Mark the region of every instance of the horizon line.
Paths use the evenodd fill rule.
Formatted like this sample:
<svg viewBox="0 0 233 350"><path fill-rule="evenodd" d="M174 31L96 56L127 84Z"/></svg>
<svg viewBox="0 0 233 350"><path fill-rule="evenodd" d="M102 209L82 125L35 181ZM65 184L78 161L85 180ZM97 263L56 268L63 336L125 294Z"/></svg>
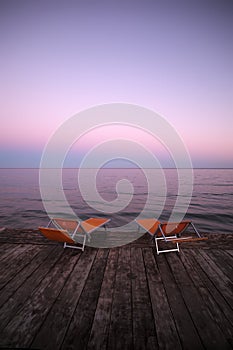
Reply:
<svg viewBox="0 0 233 350"><path fill-rule="evenodd" d="M137 167L105 167L101 168L91 167L86 168L72 167L52 168L54 167L49 168L31 167L0 167L0 170L19 169L43 169L86 169L98 169L102 170L118 169L126 169L130 170L141 169L156 169L154 170L161 169L172 169L170 170L179 169L200 169L206 170L204 169L215 170L217 169L222 170L233 170L233 167L197 167L185 168L167 167L155 168L145 167L141 168Z"/></svg>

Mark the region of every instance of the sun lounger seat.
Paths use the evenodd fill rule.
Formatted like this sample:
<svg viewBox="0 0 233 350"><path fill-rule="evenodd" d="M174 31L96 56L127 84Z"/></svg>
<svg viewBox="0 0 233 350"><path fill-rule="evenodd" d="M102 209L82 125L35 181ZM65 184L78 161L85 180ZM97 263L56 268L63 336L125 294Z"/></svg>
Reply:
<svg viewBox="0 0 233 350"><path fill-rule="evenodd" d="M54 241L73 244L77 244L76 243L70 236L69 234L66 230L54 229L56 228L39 227L40 232L47 238Z"/></svg>

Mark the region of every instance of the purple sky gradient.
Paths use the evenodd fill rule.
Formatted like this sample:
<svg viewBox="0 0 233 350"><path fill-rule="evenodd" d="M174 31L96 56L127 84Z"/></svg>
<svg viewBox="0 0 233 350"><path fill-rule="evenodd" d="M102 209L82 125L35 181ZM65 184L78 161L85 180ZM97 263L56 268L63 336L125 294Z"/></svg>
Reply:
<svg viewBox="0 0 233 350"><path fill-rule="evenodd" d="M175 128L185 143L190 153L194 167L233 167L233 2L229 0L162 1L150 0L90 1L0 0L0 41L1 45L0 74L0 110L1 116L0 167L39 167L42 151L49 138L64 121L81 110L104 103L119 102L137 104L153 110L166 118ZM88 146L88 137L84 148L75 151L81 155Z"/></svg>

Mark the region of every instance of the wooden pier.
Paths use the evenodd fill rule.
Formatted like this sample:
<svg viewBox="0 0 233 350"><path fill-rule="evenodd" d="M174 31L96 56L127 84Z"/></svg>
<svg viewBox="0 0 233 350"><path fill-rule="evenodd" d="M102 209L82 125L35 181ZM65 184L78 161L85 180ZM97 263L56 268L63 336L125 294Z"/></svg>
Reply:
<svg viewBox="0 0 233 350"><path fill-rule="evenodd" d="M59 244L47 241L37 231L27 230L6 230L0 233L0 349L102 349L173 349L233 349L233 235L209 235L209 241L194 243L186 243L181 246L181 252L156 255L154 247L148 234L126 246L109 249L100 249L87 247L83 253L79 250L65 249Z"/></svg>

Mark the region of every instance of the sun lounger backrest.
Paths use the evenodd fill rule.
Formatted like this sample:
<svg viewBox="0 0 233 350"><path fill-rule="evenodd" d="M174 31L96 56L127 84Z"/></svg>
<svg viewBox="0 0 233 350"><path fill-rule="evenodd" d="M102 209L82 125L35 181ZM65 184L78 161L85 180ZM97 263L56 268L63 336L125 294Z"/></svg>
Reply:
<svg viewBox="0 0 233 350"><path fill-rule="evenodd" d="M75 220L70 220L59 218L55 218L51 221L53 221L54 225L59 227L60 228L65 229L63 230L74 231L76 229L78 222Z"/></svg>
<svg viewBox="0 0 233 350"><path fill-rule="evenodd" d="M109 219L95 218L90 218L86 220L81 222L81 227L85 230L83 231L88 232L90 233L103 226L109 221Z"/></svg>
<svg viewBox="0 0 233 350"><path fill-rule="evenodd" d="M185 231L190 224L190 221L183 221L179 223L165 223L160 225L165 235L175 234L180 234Z"/></svg>

